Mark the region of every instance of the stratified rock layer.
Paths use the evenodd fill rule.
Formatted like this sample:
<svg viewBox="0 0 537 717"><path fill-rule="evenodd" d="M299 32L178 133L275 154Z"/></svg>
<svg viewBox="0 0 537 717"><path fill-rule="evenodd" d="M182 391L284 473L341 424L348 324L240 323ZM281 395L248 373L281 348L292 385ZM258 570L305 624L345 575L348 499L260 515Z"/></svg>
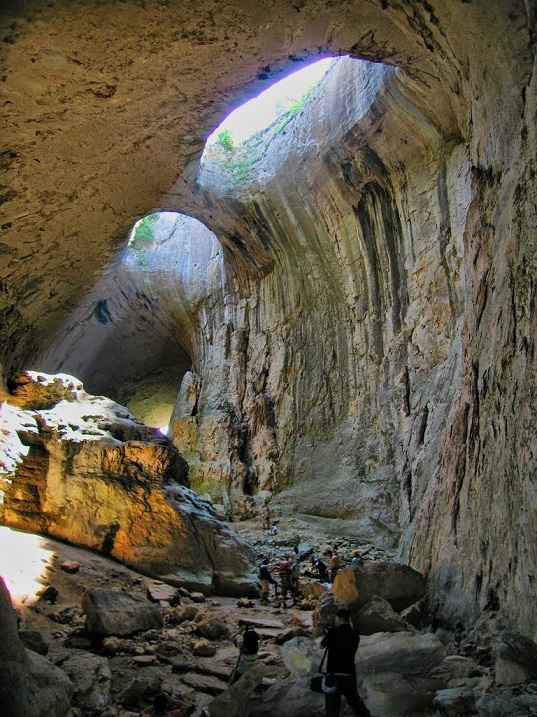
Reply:
<svg viewBox="0 0 537 717"><path fill-rule="evenodd" d="M107 399L86 394L81 383L69 376L51 376L27 373L13 377L8 383L14 393L4 397L24 408L18 408L19 423L14 427L6 422L2 436L7 442L15 432L22 440L19 461L11 472L3 471L4 497L1 516L3 524L22 530L40 532L101 551L144 573L164 578L171 583L210 592L217 589L220 594L247 594L253 591L251 572L255 557L248 545L221 520L209 502L189 490L186 463L173 445L155 430L141 424L122 407Z"/></svg>

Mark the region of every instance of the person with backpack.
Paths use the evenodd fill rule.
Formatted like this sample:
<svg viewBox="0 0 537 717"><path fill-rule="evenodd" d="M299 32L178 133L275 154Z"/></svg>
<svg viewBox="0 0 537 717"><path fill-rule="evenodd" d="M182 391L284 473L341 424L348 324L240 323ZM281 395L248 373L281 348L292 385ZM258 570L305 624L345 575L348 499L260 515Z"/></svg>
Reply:
<svg viewBox="0 0 537 717"><path fill-rule="evenodd" d="M261 582L260 600L261 604L267 604L269 595L270 586L271 584L275 586L275 595L277 592L277 582L272 575L270 571L269 559L266 555L262 561L259 568L259 578Z"/></svg>
<svg viewBox="0 0 537 717"><path fill-rule="evenodd" d="M260 638L258 634L252 626L247 624L242 631L237 636L235 640L236 647L239 647L239 654L236 666L229 680L229 685L233 684L249 669L254 665L257 660L260 642Z"/></svg>
<svg viewBox="0 0 537 717"><path fill-rule="evenodd" d="M141 717L186 717L186 712L179 708L171 707L168 695L165 693L158 693L153 700L153 707L146 712L141 713Z"/></svg>
<svg viewBox="0 0 537 717"><path fill-rule="evenodd" d="M337 687L336 691L330 694L325 694L325 701L326 717L339 717L341 708L341 696L345 697L348 704L354 713L360 717L371 717L370 713L358 694L355 661L355 657L360 640L359 636L350 623L350 615L348 609L340 608L336 613L333 627L328 628L321 642L321 646L327 648L327 664L326 669L327 673L334 675Z"/></svg>

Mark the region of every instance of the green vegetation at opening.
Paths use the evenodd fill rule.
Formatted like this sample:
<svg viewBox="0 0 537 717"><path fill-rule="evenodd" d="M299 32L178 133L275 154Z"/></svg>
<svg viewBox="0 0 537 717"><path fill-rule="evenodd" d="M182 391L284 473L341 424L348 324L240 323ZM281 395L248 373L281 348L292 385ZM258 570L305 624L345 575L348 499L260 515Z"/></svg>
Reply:
<svg viewBox="0 0 537 717"><path fill-rule="evenodd" d="M236 143L230 131L226 129L218 132L216 141L205 149L205 157L213 162L228 174L232 186L240 185L248 182L252 177L253 170L257 162L262 158L266 148L274 136L281 133L286 126L300 114L306 102L316 85L312 85L303 93L299 99L291 98L277 104L277 118L270 126L257 132L243 142Z"/></svg>
<svg viewBox="0 0 537 717"><path fill-rule="evenodd" d="M129 251L133 254L137 263L142 266L147 266L148 260L148 250L155 238L155 230L159 215L157 213L150 214L138 221L134 226L129 239L128 246Z"/></svg>
<svg viewBox="0 0 537 717"><path fill-rule="evenodd" d="M216 143L225 149L231 151L235 150L235 145L233 139L229 130L224 130L218 133Z"/></svg>
<svg viewBox="0 0 537 717"><path fill-rule="evenodd" d="M306 90L298 100L293 98L291 106L286 109L282 106L282 112L278 114L278 119L280 120L275 129L276 134L278 134L288 125L291 120L299 114L302 110L306 101L315 87L313 85Z"/></svg>

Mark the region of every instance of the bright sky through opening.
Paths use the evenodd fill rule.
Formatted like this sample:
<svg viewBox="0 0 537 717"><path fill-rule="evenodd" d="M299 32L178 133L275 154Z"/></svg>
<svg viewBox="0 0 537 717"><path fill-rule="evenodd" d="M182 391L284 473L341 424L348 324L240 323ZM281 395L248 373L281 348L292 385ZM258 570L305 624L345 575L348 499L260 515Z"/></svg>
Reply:
<svg viewBox="0 0 537 717"><path fill-rule="evenodd" d="M319 82L327 71L334 58L327 58L309 65L278 82L255 98L233 111L209 137L207 141L207 146L213 144L221 131L228 130L234 141L238 144L244 141L256 132L270 125L278 117L277 103L284 105L290 100L299 100L305 91Z"/></svg>

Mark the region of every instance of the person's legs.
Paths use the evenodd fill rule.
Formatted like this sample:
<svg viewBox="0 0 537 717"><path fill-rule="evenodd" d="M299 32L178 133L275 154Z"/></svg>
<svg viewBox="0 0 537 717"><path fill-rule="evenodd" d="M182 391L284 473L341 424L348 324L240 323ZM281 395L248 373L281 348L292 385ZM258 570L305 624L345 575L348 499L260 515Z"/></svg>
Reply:
<svg viewBox="0 0 537 717"><path fill-rule="evenodd" d="M267 580L262 580L261 583L261 588L260 599L262 603L264 603L268 601L269 584Z"/></svg>
<svg viewBox="0 0 537 717"><path fill-rule="evenodd" d="M352 710L360 717L371 717L370 713L357 692L356 676L350 676L348 677L338 677L338 692L345 697L347 702Z"/></svg>
<svg viewBox="0 0 537 717"><path fill-rule="evenodd" d="M340 713L341 703L341 694L339 690L332 694L325 694L325 703L326 717L339 717Z"/></svg>

